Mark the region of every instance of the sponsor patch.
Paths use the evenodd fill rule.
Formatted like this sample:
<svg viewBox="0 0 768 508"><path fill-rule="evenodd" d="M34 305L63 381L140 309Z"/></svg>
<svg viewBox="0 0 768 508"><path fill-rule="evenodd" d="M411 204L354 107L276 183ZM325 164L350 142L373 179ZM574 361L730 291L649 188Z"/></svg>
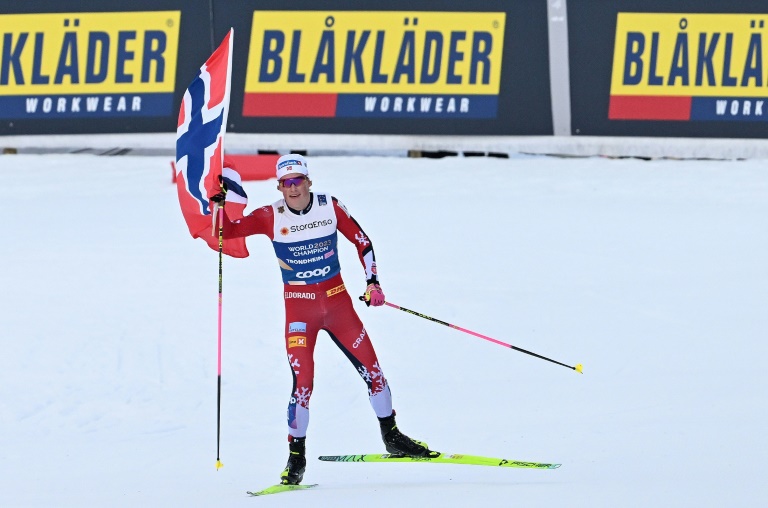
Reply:
<svg viewBox="0 0 768 508"><path fill-rule="evenodd" d="M345 285L343 284L341 285L333 288L326 291L327 297L330 297L340 293L346 291Z"/></svg>
<svg viewBox="0 0 768 508"><path fill-rule="evenodd" d="M309 223L291 226L290 228L291 232L296 232L303 231L307 229L313 229L325 226L332 225L334 221L331 219L323 219L325 220L314 221Z"/></svg>
<svg viewBox="0 0 768 508"><path fill-rule="evenodd" d="M297 166L302 166L302 162L299 160L292 159L290 160L286 160L279 164L277 168L278 170L283 169L291 170L294 165Z"/></svg>
<svg viewBox="0 0 768 508"><path fill-rule="evenodd" d="M316 299L315 293L311 292L300 292L284 291L284 299L308 299L312 300Z"/></svg>
<svg viewBox="0 0 768 508"><path fill-rule="evenodd" d="M354 342L352 347L356 349L358 348L365 338L366 334L366 330L363 328L358 338Z"/></svg>
<svg viewBox="0 0 768 508"><path fill-rule="evenodd" d="M306 347L306 336L292 336L288 338L288 348L301 347Z"/></svg>
<svg viewBox="0 0 768 508"><path fill-rule="evenodd" d="M305 322L293 322L289 323L289 333L296 333L300 332L302 333L306 333L306 326L307 326Z"/></svg>
<svg viewBox="0 0 768 508"><path fill-rule="evenodd" d="M318 196L318 201L320 206L324 206L327 205L327 199L325 195L321 194L319 195Z"/></svg>
<svg viewBox="0 0 768 508"><path fill-rule="evenodd" d="M302 279L325 276L331 271L331 266L325 266L325 267L296 273L296 277Z"/></svg>

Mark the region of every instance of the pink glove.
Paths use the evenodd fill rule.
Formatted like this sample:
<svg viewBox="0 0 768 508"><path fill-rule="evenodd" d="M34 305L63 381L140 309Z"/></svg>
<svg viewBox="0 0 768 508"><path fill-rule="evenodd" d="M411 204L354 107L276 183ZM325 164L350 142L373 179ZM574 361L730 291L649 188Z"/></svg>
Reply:
<svg viewBox="0 0 768 508"><path fill-rule="evenodd" d="M381 288L378 283L372 283L367 286L364 296L365 297L366 305L375 307L383 305L385 302L385 297Z"/></svg>

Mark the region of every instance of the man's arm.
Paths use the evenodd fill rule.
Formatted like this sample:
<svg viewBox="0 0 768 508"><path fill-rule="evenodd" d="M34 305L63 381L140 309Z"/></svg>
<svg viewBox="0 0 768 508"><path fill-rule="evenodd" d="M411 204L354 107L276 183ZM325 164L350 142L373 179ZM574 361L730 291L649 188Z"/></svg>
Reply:
<svg viewBox="0 0 768 508"><path fill-rule="evenodd" d="M367 285L365 292L365 299L366 305L379 306L385 304L385 297L378 282L378 278L375 257L372 244L368 237L357 222L340 202L336 198L332 198L335 213L337 220L337 229L351 242L356 246L359 258L365 269Z"/></svg>
<svg viewBox="0 0 768 508"><path fill-rule="evenodd" d="M224 238L236 238L249 236L259 234L267 235L272 241L273 237L273 230L274 218L273 211L271 206L264 206L255 210L248 215L234 222L227 217L225 206L224 223Z"/></svg>
<svg viewBox="0 0 768 508"><path fill-rule="evenodd" d="M336 198L332 198L335 213L337 220L337 228L357 249L359 258L366 272L366 279L369 284L378 282L375 258L372 243L368 237L357 222L340 202Z"/></svg>

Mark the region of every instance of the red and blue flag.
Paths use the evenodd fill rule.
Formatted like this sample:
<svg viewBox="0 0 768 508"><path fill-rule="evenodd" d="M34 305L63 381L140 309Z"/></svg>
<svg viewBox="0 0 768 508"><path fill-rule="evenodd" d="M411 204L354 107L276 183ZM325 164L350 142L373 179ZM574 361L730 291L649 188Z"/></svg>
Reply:
<svg viewBox="0 0 768 508"><path fill-rule="evenodd" d="M220 192L220 181L224 166L223 140L226 128L230 96L233 40L233 30L230 30L220 45L200 69L197 75L185 92L179 114L177 130L176 153L177 191L183 215L193 238L203 238L213 250L218 250L218 232L213 229L214 203L209 199ZM224 239L223 253L235 257L248 257L244 238ZM243 196L238 199L246 198L240 187Z"/></svg>

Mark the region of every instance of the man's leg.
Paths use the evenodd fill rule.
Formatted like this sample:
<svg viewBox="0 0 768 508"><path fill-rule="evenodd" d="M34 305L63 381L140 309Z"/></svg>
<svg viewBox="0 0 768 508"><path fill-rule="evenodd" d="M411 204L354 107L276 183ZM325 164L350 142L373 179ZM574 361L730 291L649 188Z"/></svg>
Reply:
<svg viewBox="0 0 768 508"><path fill-rule="evenodd" d="M334 303L332 318L326 320L325 329L335 343L345 354L368 386L370 402L379 420L382 439L388 452L413 456L425 456L430 453L426 446L401 433L396 424L389 385L380 367L378 359L367 331L354 310L348 294L344 291Z"/></svg>
<svg viewBox="0 0 768 508"><path fill-rule="evenodd" d="M281 474L281 484L299 484L302 480L306 466L305 447L305 442L309 419L309 403L313 388L314 365L313 354L318 330L317 325L307 318L313 309L300 305L290 305L286 301L286 310L285 343L287 355L293 378L291 397L288 405L287 418L288 422L289 458L285 469Z"/></svg>

